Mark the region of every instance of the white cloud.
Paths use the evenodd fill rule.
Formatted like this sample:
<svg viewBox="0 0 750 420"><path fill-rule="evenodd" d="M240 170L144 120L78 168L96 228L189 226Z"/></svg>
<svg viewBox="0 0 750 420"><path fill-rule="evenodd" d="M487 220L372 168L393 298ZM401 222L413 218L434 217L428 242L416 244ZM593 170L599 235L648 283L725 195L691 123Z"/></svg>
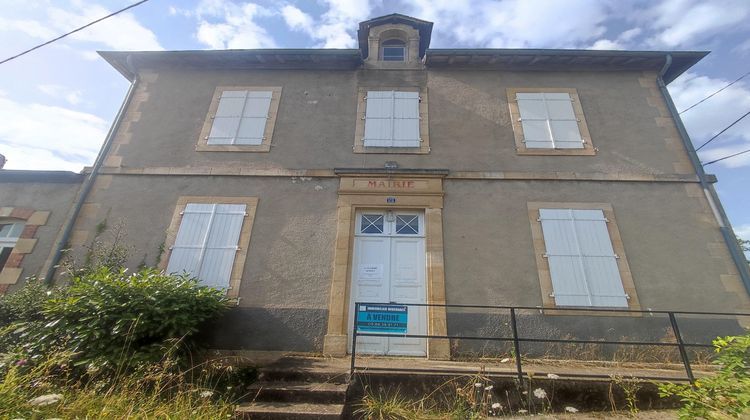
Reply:
<svg viewBox="0 0 750 420"><path fill-rule="evenodd" d="M355 35L359 22L366 20L370 17L372 6L370 0L322 0L328 8L321 16L317 23L311 16L294 6L288 5L283 7L280 11L286 23L291 29L304 32L319 43L315 47L328 48L353 48L357 46Z"/></svg>
<svg viewBox="0 0 750 420"><path fill-rule="evenodd" d="M5 97L0 97L0 152L8 158L7 169L72 170L79 170L85 165L91 165L107 132L107 122L97 116L64 108L33 103L29 104L20 103Z"/></svg>
<svg viewBox="0 0 750 420"><path fill-rule="evenodd" d="M297 7L290 5L286 5L281 9L281 13L286 23L291 29L300 30L307 32L312 32L314 22L312 18Z"/></svg>
<svg viewBox="0 0 750 420"><path fill-rule="evenodd" d="M651 46L672 48L687 45L693 45L739 24L748 29L748 15L750 15L750 3L746 0L714 0L710 2L699 0L666 0L653 4L644 10L635 12L636 20L656 30L656 34L649 39Z"/></svg>
<svg viewBox="0 0 750 420"><path fill-rule="evenodd" d="M696 147L702 144L738 118L750 108L750 88L740 82L721 92L694 108L680 115ZM687 72L668 87L679 111L683 110L728 84L729 80L706 77ZM750 119L746 118L727 131L699 152L702 161L709 161L750 148ZM718 164L732 168L746 166L750 166L750 153L726 160Z"/></svg>
<svg viewBox="0 0 750 420"><path fill-rule="evenodd" d="M615 40L605 39L598 40L589 48L596 50L610 50L627 49L632 42L634 38L641 34L642 30L636 27L622 32Z"/></svg>
<svg viewBox="0 0 750 420"><path fill-rule="evenodd" d="M29 19L8 19L0 17L0 31L14 31L23 33L33 38L44 39L50 39L59 35L59 34L52 30L47 26L37 21Z"/></svg>
<svg viewBox="0 0 750 420"><path fill-rule="evenodd" d="M624 46L620 42L607 39L600 39L593 44L589 49L598 50L611 50L624 49Z"/></svg>
<svg viewBox="0 0 750 420"><path fill-rule="evenodd" d="M42 40L47 40L110 14L112 11L100 5L89 3L85 4L73 0L67 7L47 7L44 12L46 16L41 18L33 19L0 19L0 30L21 32L31 37ZM131 12L123 12L64 38L68 41L72 40L96 43L116 50L163 50L156 37L152 31L140 24Z"/></svg>
<svg viewBox="0 0 750 420"><path fill-rule="evenodd" d="M72 105L76 105L82 103L82 93L80 90L76 90L70 89L64 86L53 84L43 84L36 87L42 92L53 97L63 99Z"/></svg>
<svg viewBox="0 0 750 420"><path fill-rule="evenodd" d="M503 48L524 47L554 47L558 48L571 47L591 43L605 33L605 28L603 24L608 14L607 3L596 0L549 1L545 0L508 0L501 2L483 0L479 1L461 0L414 0L411 14L435 23L435 43L456 41L460 44L475 47L499 47Z"/></svg>
<svg viewBox="0 0 750 420"><path fill-rule="evenodd" d="M255 3L235 3L228 0L202 0L194 12L183 12L184 15L196 17L199 22L196 37L200 42L213 49L241 49L274 48L278 45L266 30L255 22L256 18L270 15L269 11Z"/></svg>

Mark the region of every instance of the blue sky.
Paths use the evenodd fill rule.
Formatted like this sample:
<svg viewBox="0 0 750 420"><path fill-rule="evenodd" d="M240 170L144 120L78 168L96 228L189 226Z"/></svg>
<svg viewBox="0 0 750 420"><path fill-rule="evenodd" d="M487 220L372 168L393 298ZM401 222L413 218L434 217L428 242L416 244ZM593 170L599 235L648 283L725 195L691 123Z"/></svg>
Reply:
<svg viewBox="0 0 750 420"><path fill-rule="evenodd" d="M357 22L388 13L398 12L435 22L431 47L501 47L666 50L709 50L713 52L669 87L679 109L683 109L750 70L750 0L494 0L320 0L296 1L152 0L70 37L0 66L0 153L6 155L9 169L59 169L76 171L92 163L129 85L118 73L95 54L96 50L154 50L165 49L355 47ZM0 0L0 58L4 58L135 2L136 0ZM682 116L695 143L700 144L750 109L750 76ZM750 153L706 167L719 178L717 189L738 234L750 240ZM700 153L704 162L750 147L750 118L745 119Z"/></svg>

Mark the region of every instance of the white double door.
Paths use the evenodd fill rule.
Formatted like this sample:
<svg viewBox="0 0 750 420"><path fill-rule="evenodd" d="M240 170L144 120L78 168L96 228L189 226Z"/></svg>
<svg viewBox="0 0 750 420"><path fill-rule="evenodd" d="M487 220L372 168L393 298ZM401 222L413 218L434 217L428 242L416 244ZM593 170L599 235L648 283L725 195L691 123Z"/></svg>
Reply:
<svg viewBox="0 0 750 420"><path fill-rule="evenodd" d="M349 314L349 330L351 335L354 317L355 302L412 304L426 302L424 212L408 211L363 210L356 213L355 243L353 256L351 298ZM357 342L357 353L385 355L426 356L426 340L422 338L370 337L359 336ZM407 334L427 335L427 307L408 306ZM352 340L350 335L349 344L350 353Z"/></svg>

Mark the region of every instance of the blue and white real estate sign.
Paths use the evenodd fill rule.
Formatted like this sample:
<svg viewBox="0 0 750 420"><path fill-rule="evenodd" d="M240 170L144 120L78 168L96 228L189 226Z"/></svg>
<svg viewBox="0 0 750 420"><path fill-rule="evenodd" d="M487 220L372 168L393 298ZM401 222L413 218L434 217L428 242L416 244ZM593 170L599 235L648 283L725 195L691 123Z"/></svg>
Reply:
<svg viewBox="0 0 750 420"><path fill-rule="evenodd" d="M363 304L359 306L359 311L357 315L357 331L364 332L399 334L406 334L408 322L408 307L404 305L378 304Z"/></svg>

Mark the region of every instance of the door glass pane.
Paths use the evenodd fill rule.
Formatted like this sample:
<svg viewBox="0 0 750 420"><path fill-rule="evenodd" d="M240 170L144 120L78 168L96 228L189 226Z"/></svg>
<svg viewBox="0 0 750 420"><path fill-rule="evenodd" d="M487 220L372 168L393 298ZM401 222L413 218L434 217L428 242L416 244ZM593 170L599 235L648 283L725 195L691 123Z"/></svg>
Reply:
<svg viewBox="0 0 750 420"><path fill-rule="evenodd" d="M419 219L417 215L396 215L396 233L399 234L414 235L419 234Z"/></svg>
<svg viewBox="0 0 750 420"><path fill-rule="evenodd" d="M382 215L376 214L363 214L361 217L361 233L379 234L383 233L383 226L384 220Z"/></svg>

